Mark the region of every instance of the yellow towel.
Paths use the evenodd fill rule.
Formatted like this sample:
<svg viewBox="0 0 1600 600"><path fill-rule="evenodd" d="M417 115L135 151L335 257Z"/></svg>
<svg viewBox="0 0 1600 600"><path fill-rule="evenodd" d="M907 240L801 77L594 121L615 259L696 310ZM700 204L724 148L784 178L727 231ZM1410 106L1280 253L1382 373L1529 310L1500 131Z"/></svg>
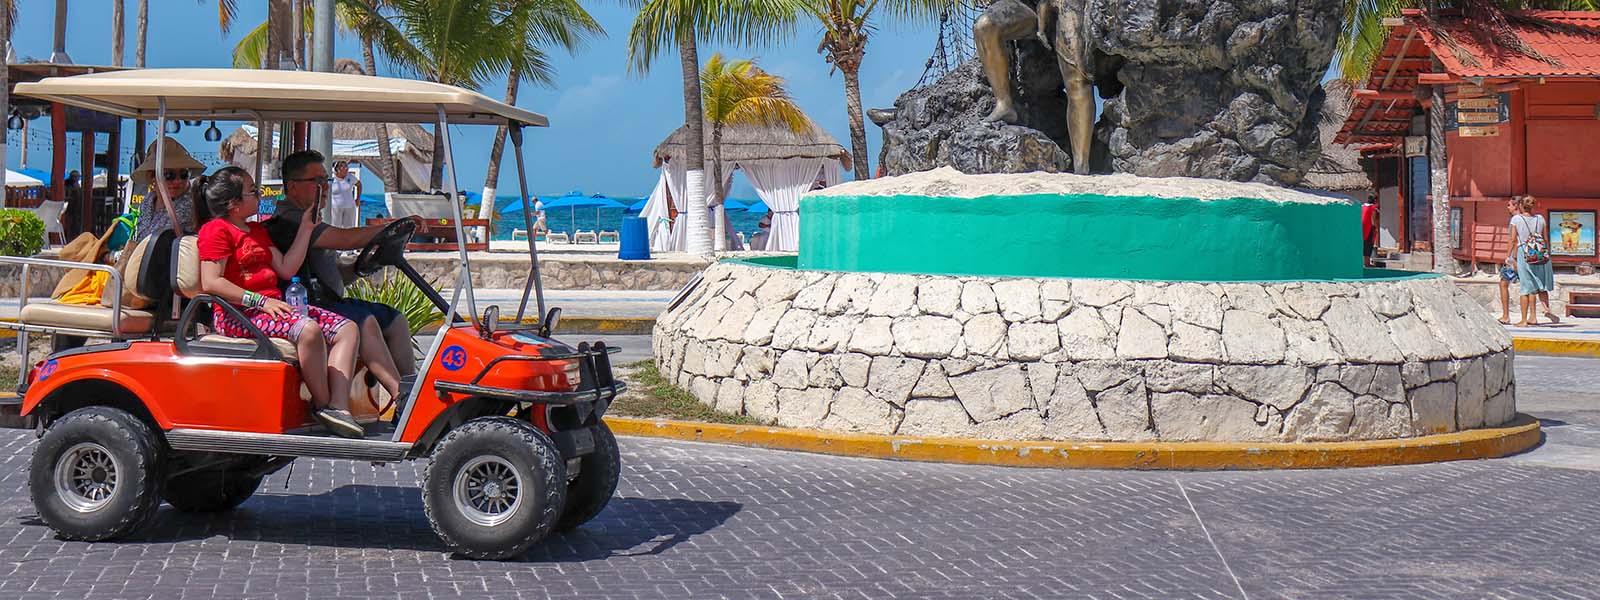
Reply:
<svg viewBox="0 0 1600 600"><path fill-rule="evenodd" d="M86 276L57 299L58 303L81 305L100 305L101 298L109 278L109 273L102 271L93 271Z"/></svg>

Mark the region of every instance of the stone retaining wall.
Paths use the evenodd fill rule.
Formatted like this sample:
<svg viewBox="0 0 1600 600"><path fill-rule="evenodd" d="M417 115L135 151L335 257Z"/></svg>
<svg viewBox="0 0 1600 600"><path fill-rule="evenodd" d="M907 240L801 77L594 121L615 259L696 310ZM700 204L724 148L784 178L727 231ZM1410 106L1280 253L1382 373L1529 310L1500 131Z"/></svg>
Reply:
<svg viewBox="0 0 1600 600"><path fill-rule="evenodd" d="M658 318L653 343L660 372L717 410L783 426L880 433L1001 439L1114 440L1320 441L1395 438L1499 425L1515 414L1511 338L1476 304L1444 278L1288 283L1166 283L1105 280L960 277L802 271L724 262L709 267L702 282L681 303Z"/></svg>
<svg viewBox="0 0 1600 600"><path fill-rule="evenodd" d="M545 289L566 290L644 290L667 291L680 289L709 264L708 260L684 258L657 259L648 261L624 261L602 256L540 255L540 267ZM529 274L529 261L525 254L485 255L478 253L471 258L475 287L496 289L522 288ZM442 285L449 287L459 273L460 261L456 254L408 256L408 261L426 277L440 280Z"/></svg>

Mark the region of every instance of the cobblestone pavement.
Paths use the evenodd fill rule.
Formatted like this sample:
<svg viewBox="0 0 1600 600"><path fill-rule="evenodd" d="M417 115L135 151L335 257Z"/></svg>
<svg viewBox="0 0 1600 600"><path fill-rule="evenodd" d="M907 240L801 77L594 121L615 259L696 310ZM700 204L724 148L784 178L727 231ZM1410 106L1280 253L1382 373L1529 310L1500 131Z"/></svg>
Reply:
<svg viewBox="0 0 1600 600"><path fill-rule="evenodd" d="M1600 361L1523 358L1518 361L1525 411L1546 418L1551 444L1515 459L1353 470L1246 473L1073 472L890 462L631 438L622 439L625 473L619 495L598 519L579 531L554 537L519 562L472 562L448 558L423 518L415 464L377 468L361 463L305 460L269 479L262 492L229 516L188 516L164 508L153 528L135 540L96 544L60 542L37 518L25 490L32 435L0 431L0 598L912 598L1596 598L1600 589Z"/></svg>

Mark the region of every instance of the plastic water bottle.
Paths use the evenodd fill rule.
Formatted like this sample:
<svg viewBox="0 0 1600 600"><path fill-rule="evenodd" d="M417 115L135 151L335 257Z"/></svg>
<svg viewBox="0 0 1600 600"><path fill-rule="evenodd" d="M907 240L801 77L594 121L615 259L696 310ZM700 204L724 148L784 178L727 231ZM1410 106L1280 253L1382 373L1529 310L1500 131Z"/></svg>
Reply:
<svg viewBox="0 0 1600 600"><path fill-rule="evenodd" d="M294 276L291 280L290 284L285 292L286 300L299 316L303 318L308 315L308 296L306 288L301 284L298 276Z"/></svg>

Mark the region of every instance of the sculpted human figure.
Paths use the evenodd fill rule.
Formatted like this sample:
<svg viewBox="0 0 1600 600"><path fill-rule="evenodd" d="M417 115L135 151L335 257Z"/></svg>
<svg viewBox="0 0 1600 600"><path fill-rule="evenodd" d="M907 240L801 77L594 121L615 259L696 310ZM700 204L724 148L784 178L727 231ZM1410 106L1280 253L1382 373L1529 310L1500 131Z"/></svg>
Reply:
<svg viewBox="0 0 1600 600"><path fill-rule="evenodd" d="M1037 11L1018 0L999 0L990 6L974 25L974 35L978 56L996 98L996 107L985 120L1016 123L1018 117L1009 75L1010 61L1006 43L1034 35L1054 51L1061 71L1067 97L1066 111L1074 173L1087 174L1093 137L1095 52L1090 48L1085 31L1085 2L1081 0L1040 0Z"/></svg>

